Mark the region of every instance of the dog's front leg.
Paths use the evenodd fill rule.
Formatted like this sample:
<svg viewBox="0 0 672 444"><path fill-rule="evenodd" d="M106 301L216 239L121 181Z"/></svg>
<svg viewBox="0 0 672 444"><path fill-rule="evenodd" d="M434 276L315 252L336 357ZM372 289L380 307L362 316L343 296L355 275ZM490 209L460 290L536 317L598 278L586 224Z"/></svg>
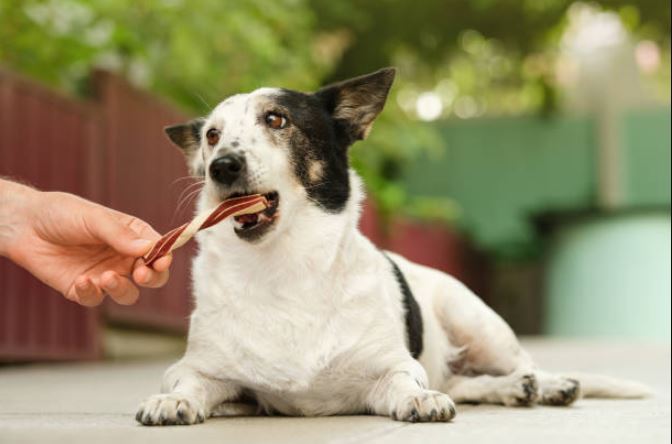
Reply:
<svg viewBox="0 0 672 444"><path fill-rule="evenodd" d="M456 412L454 403L448 395L437 391L427 389L427 379L426 372L416 360L409 360L393 368L378 379L368 398L368 404L372 411L379 415L389 416L396 420L415 422L448 422L455 416Z"/></svg>
<svg viewBox="0 0 672 444"><path fill-rule="evenodd" d="M234 384L225 380L211 378L182 360L168 369L164 376L160 394L154 395L146 399L140 406L136 415L136 420L144 425L189 425L203 422L210 414L213 408L223 402L237 397L241 390Z"/></svg>

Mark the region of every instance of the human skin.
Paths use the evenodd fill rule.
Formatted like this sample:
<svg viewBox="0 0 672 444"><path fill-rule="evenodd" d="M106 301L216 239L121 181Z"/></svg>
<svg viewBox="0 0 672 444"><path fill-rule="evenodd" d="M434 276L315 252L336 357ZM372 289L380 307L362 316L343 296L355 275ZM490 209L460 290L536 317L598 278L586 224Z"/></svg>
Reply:
<svg viewBox="0 0 672 444"><path fill-rule="evenodd" d="M27 270L41 281L63 294L67 299L86 306L97 306L104 300L106 294L118 303L125 305L133 304L139 297L138 286L153 288L163 286L169 278L169 268L172 258L168 256L156 261L150 269L141 258L161 236L145 222L134 217L105 207L68 193L40 191L8 180L0 179L0 256L4 256Z"/></svg>

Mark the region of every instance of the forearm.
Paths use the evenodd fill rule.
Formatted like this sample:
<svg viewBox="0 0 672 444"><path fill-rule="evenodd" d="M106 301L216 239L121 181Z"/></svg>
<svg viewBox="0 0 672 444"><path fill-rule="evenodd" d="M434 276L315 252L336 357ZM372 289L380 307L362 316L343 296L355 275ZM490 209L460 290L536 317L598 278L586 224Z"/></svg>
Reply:
<svg viewBox="0 0 672 444"><path fill-rule="evenodd" d="M18 236L19 231L24 228L27 222L26 217L27 203L38 191L24 185L8 180L0 178L0 256L11 257L12 243Z"/></svg>

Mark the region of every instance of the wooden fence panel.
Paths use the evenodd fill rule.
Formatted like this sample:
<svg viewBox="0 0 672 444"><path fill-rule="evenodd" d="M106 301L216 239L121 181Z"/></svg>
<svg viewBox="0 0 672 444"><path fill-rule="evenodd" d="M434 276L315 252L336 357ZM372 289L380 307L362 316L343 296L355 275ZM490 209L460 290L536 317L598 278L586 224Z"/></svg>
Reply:
<svg viewBox="0 0 672 444"><path fill-rule="evenodd" d="M99 198L98 189L89 183L92 163L98 145L96 137L100 123L95 109L87 104L60 95L5 71L0 71L0 175L13 177L44 189L68 191L94 200ZM69 301L35 279L30 274L4 259L0 258L0 360L90 359L98 357L100 352L98 322L99 310L85 308Z"/></svg>
<svg viewBox="0 0 672 444"><path fill-rule="evenodd" d="M106 149L102 161L105 171L105 203L111 207L134 215L148 222L158 230L164 232L193 217L193 206L187 204L178 212L178 200L185 190L193 181L185 178L187 174L185 163L180 151L170 143L161 129L167 125L184 121L188 118L154 96L135 88L119 77L100 71L94 75L94 86L105 124L103 135ZM189 289L189 274L192 248L184 248L175 254L169 283L164 288L152 290L143 289L141 299L134 306L120 306L108 301L105 307L106 316L112 321L154 328L184 331L188 323L188 316L191 310L191 295Z"/></svg>

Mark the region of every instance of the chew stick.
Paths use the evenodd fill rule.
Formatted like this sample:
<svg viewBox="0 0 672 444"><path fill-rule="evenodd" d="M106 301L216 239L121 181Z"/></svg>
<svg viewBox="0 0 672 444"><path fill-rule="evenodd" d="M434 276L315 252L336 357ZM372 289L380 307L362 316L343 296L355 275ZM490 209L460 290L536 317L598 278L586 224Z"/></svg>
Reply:
<svg viewBox="0 0 672 444"><path fill-rule="evenodd" d="M163 235L154 245L150 251L144 258L146 265L150 266L157 260L183 245L187 242L199 231L210 227L220 222L230 216L235 216L260 212L267 208L268 204L266 200L261 194L252 195L228 199L224 201L210 213L205 213L197 215L192 221L174 229Z"/></svg>

